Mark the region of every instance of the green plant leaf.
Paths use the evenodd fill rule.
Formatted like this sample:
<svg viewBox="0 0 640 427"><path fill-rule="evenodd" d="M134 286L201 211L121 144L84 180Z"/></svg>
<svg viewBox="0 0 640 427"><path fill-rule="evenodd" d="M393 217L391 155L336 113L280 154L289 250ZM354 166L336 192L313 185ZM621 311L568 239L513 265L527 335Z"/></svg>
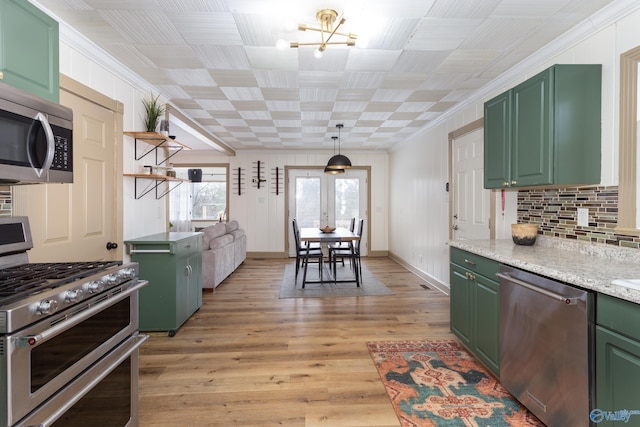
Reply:
<svg viewBox="0 0 640 427"><path fill-rule="evenodd" d="M158 125L160 118L165 112L165 105L159 102L160 94L155 97L151 93L150 99L142 101L145 109L145 113L144 122L145 130L149 132L154 132Z"/></svg>

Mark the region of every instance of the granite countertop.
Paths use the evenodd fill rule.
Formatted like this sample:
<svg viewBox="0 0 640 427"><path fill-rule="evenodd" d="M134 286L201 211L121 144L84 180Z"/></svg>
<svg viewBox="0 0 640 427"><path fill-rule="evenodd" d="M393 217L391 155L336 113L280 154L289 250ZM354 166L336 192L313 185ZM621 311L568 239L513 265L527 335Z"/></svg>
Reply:
<svg viewBox="0 0 640 427"><path fill-rule="evenodd" d="M619 247L543 236L539 236L534 246L516 246L511 239L487 240L458 240L450 242L450 246L458 248L493 260L574 285L640 304L640 291L612 284L613 279L640 279L640 250Z"/></svg>

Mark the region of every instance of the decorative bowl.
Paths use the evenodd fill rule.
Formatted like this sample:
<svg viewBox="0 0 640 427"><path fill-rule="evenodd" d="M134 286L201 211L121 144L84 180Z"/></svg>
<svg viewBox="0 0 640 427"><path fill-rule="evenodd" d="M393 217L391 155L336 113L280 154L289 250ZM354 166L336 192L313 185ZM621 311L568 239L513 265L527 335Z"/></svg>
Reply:
<svg viewBox="0 0 640 427"><path fill-rule="evenodd" d="M320 228L320 231L324 233L330 233L334 231L335 231L335 227L331 227L327 225L327 226Z"/></svg>
<svg viewBox="0 0 640 427"><path fill-rule="evenodd" d="M511 224L513 242L517 245L530 246L535 244L536 239L538 232L538 225L526 223L526 224Z"/></svg>

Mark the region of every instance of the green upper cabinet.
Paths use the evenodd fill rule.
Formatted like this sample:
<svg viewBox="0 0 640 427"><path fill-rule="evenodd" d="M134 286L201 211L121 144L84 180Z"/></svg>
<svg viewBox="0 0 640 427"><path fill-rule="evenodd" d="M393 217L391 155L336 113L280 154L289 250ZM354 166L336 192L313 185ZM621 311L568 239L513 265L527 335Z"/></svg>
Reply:
<svg viewBox="0 0 640 427"><path fill-rule="evenodd" d="M57 103L59 99L59 23L25 0L0 0L0 69L2 80L6 83Z"/></svg>
<svg viewBox="0 0 640 427"><path fill-rule="evenodd" d="M595 64L581 65L555 65L485 103L484 107L485 169L485 188L524 187L546 185L575 185L600 184L601 175L601 65Z"/></svg>
<svg viewBox="0 0 640 427"><path fill-rule="evenodd" d="M510 179L511 133L511 90L500 95L485 103L484 110L484 139L485 143L484 152L484 170L485 188L500 188L506 185ZM489 145L487 141L491 142Z"/></svg>

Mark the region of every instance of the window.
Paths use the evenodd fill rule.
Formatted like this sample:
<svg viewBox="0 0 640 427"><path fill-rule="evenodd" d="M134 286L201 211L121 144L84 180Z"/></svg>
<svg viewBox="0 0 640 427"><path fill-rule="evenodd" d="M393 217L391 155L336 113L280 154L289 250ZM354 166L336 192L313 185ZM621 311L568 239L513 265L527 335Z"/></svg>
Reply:
<svg viewBox="0 0 640 427"><path fill-rule="evenodd" d="M215 167L198 167L202 172L202 181L185 183L170 193L170 225L171 231L186 231L191 230L191 221L195 220L208 221L218 221L222 215L225 219L228 215L228 166L217 166ZM174 167L177 178L189 179L189 169L195 169L190 167Z"/></svg>

